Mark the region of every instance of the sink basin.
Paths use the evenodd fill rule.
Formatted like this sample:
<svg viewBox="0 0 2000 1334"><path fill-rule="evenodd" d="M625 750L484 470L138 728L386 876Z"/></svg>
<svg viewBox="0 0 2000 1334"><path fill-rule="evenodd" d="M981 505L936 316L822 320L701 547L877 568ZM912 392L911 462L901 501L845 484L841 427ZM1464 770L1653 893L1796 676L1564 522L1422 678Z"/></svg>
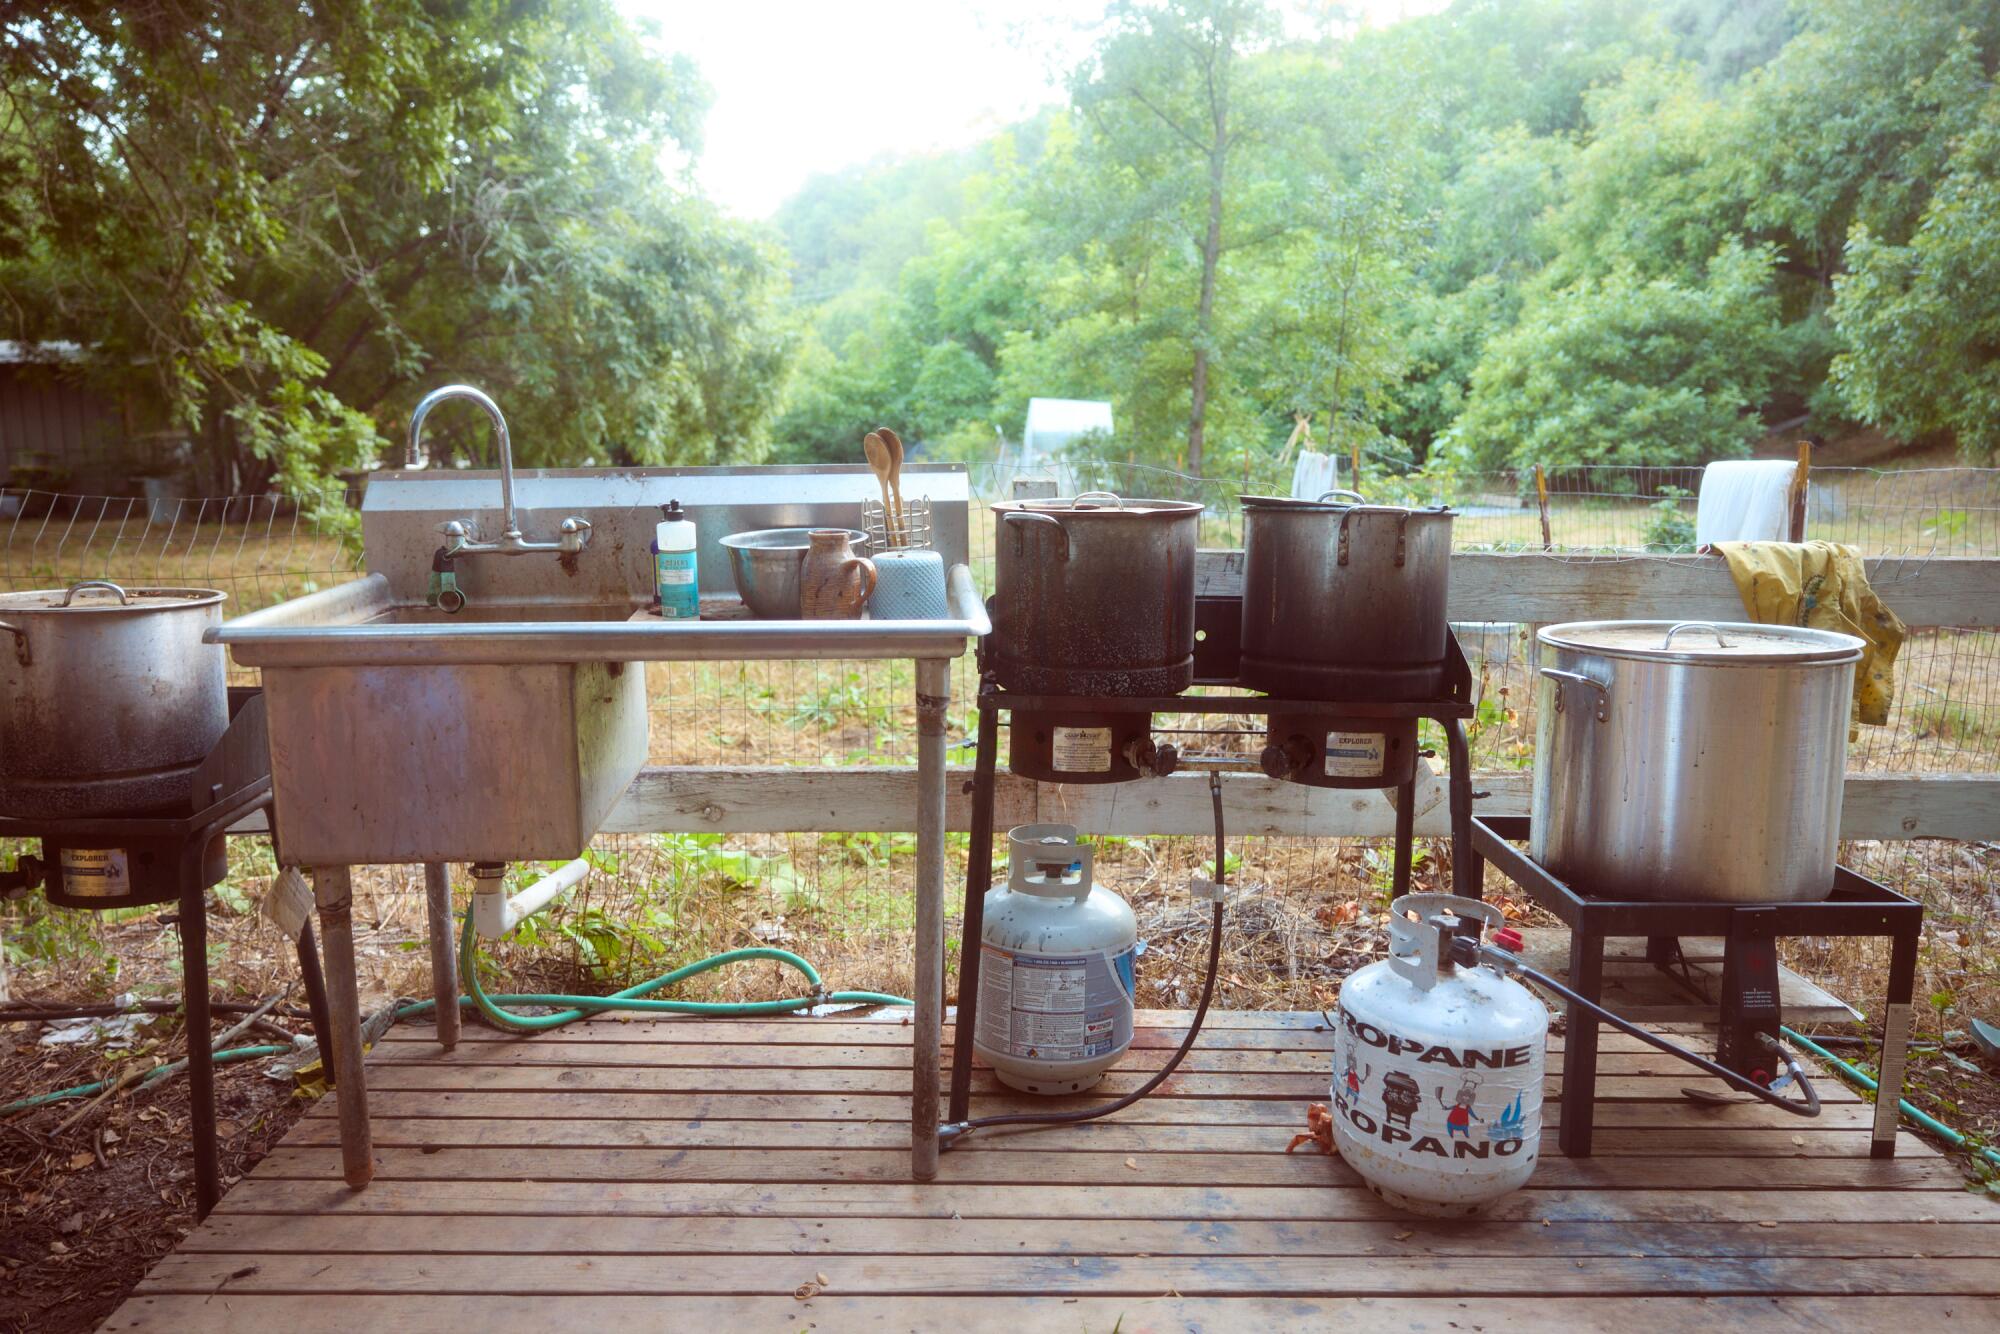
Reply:
<svg viewBox="0 0 2000 1334"><path fill-rule="evenodd" d="M634 609L626 603L476 603L456 614L392 602L387 580L375 575L231 621L208 636L230 647L240 665L261 667L268 712L278 846L286 862L303 865L568 859L580 854L645 761L649 732L643 668L622 661L582 658L563 648L578 632L625 620Z"/></svg>

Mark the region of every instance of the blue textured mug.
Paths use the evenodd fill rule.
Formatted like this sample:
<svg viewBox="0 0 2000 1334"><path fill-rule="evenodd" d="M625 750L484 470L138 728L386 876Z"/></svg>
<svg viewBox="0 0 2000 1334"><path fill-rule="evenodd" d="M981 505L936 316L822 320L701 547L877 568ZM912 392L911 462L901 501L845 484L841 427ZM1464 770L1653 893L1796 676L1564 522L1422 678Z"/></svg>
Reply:
<svg viewBox="0 0 2000 1334"><path fill-rule="evenodd" d="M877 571L877 584L868 604L870 618L880 620L915 620L948 619L950 615L943 558L939 552L926 549L901 549L881 552L873 557Z"/></svg>

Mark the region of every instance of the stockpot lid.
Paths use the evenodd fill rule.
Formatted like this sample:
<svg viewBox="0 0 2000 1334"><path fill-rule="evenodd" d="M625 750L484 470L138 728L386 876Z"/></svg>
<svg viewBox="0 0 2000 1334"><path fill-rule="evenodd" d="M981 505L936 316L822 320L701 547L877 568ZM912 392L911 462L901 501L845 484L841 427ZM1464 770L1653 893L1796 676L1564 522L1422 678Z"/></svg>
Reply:
<svg viewBox="0 0 2000 1334"><path fill-rule="evenodd" d="M1071 518L1087 518L1093 521L1120 521L1176 519L1201 513L1206 506L1199 502L1148 498L1124 499L1107 491L1084 492L1074 497L998 502L990 506L994 513L1034 513Z"/></svg>
<svg viewBox="0 0 2000 1334"><path fill-rule="evenodd" d="M108 581L89 579L66 588L0 593L0 614L135 614L218 604L227 598L225 591L194 588L126 588Z"/></svg>
<svg viewBox="0 0 2000 1334"><path fill-rule="evenodd" d="M1269 511L1336 513L1352 510L1406 514L1412 516L1450 516L1454 513L1448 505L1410 506L1377 503L1368 501L1355 491L1335 490L1322 493L1317 499L1247 495L1238 496L1240 508L1246 512Z"/></svg>
<svg viewBox="0 0 2000 1334"><path fill-rule="evenodd" d="M1805 627L1737 622L1608 620L1556 624L1540 630L1538 640L1543 644L1631 660L1724 665L1773 665L1852 662L1858 660L1867 645L1857 636Z"/></svg>

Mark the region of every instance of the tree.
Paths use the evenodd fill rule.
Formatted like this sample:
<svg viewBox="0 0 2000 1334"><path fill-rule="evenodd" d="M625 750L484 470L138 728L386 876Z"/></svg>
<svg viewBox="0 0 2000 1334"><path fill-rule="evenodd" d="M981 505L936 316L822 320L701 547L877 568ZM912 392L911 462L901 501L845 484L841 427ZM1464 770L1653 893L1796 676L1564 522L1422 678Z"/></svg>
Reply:
<svg viewBox="0 0 2000 1334"><path fill-rule="evenodd" d="M1179 321L1189 363L1185 467L1197 476L1202 470L1217 337L1217 292L1225 252L1270 239L1275 231L1227 206L1255 194L1242 188L1232 199L1232 170L1279 126L1275 103L1246 71L1250 56L1269 47L1278 33L1275 15L1262 0L1165 0L1157 5L1121 0L1106 13L1107 35L1073 79L1072 96L1088 130L1078 165L1113 195L1097 217L1113 229L1109 241L1136 240L1152 249L1163 238L1191 245L1197 260L1191 310Z"/></svg>
<svg viewBox="0 0 2000 1334"><path fill-rule="evenodd" d="M1597 464L1666 466L1742 456L1761 429L1755 412L1769 388L1778 310L1770 284L1771 251L1730 246L1713 257L1701 285L1616 271L1604 279L1540 294L1529 302L1515 326L1492 340L1474 376L1471 395L1446 440L1455 458L1476 469Z"/></svg>
<svg viewBox="0 0 2000 1334"><path fill-rule="evenodd" d="M1857 224L1845 250L1850 271L1836 280L1835 319L1849 347L1833 361L1832 377L1858 417L1906 439L1952 432L1968 459L1984 462L2000 456L2000 92L1987 93L1978 124L1955 145L1944 175L1906 245L1880 240L1865 224Z"/></svg>
<svg viewBox="0 0 2000 1334"><path fill-rule="evenodd" d="M410 402L445 377L480 379L510 411L526 459L755 457L789 349L775 306L784 284L772 251L662 174L662 155L691 158L706 95L687 62L654 57L607 0L384 0L372 5L166 0L139 8L85 0L27 0L1 16L0 154L18 175L0 220L0 284L16 297L4 314L14 338L86 337L99 380L155 398L198 443L214 484L312 494L333 474L388 454ZM453 423L440 422L439 446L453 448Z"/></svg>

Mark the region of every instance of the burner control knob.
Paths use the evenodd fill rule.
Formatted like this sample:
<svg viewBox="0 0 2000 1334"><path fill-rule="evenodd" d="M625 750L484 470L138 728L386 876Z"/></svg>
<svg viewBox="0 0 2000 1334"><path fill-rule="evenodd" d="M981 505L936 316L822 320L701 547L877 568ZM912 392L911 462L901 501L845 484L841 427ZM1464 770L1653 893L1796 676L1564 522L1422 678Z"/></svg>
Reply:
<svg viewBox="0 0 2000 1334"><path fill-rule="evenodd" d="M1306 737L1295 735L1282 742L1273 739L1260 752L1260 766L1267 775L1275 779L1287 779L1306 770L1312 764L1315 753L1312 743Z"/></svg>
<svg viewBox="0 0 2000 1334"><path fill-rule="evenodd" d="M1178 748L1170 742L1157 746L1152 771L1156 777L1165 777L1171 775L1178 768Z"/></svg>
<svg viewBox="0 0 2000 1334"><path fill-rule="evenodd" d="M1524 950L1524 941L1519 931L1510 927L1504 927L1494 932L1488 940L1493 946L1517 954Z"/></svg>

